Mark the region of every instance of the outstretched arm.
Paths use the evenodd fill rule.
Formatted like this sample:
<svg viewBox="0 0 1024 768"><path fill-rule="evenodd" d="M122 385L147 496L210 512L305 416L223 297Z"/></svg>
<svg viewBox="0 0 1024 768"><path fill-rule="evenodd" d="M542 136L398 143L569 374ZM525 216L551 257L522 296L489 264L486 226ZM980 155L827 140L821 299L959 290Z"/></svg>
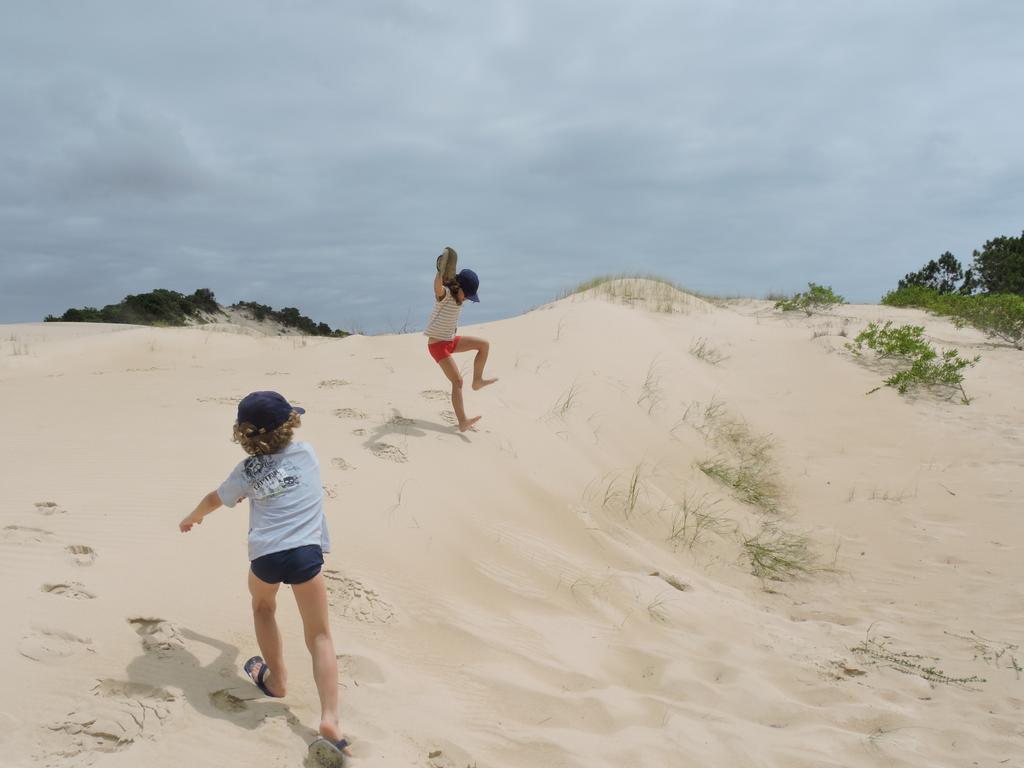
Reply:
<svg viewBox="0 0 1024 768"><path fill-rule="evenodd" d="M223 505L216 490L206 494L193 511L179 523L179 530L182 532L187 532L191 530L193 526L202 523L203 518Z"/></svg>
<svg viewBox="0 0 1024 768"><path fill-rule="evenodd" d="M457 264L457 254L455 250L449 247L445 247L437 259L437 274L434 284L435 296L439 300L444 298L444 286L449 285L453 282L455 276Z"/></svg>

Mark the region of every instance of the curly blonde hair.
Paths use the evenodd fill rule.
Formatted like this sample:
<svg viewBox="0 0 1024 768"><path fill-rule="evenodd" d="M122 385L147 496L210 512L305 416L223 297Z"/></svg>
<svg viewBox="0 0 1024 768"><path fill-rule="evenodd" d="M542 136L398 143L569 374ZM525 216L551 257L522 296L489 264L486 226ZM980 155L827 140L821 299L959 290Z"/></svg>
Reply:
<svg viewBox="0 0 1024 768"><path fill-rule="evenodd" d="M276 428L268 432L247 422L235 423L233 430L233 441L238 443L246 453L253 456L271 454L279 452L292 442L294 429L301 426L301 419L298 413L292 412L287 421Z"/></svg>

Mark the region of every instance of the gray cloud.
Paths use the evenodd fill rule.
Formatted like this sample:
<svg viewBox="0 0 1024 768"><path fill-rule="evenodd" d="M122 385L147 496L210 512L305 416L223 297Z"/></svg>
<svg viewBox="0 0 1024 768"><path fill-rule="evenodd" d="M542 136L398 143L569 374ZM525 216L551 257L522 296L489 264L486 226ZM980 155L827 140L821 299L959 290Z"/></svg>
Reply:
<svg viewBox="0 0 1024 768"><path fill-rule="evenodd" d="M180 3L162 10L109 0L101 3L18 7L0 33L0 322L33 320L71 306L100 305L152 288L212 288L223 301L246 299L298 307L318 320L380 331L421 324L429 307L430 264L438 248L451 243L482 276L484 302L466 315L469 322L519 313L600 272L651 271L704 291L758 295L819 280L856 300L875 300L905 272L948 249L965 259L988 238L1024 229L1018 85L1024 66L1016 35L1024 10L1017 2L935 0L771 3L646 0L640 3L458 2L436 7L412 0L355 4L312 2Z"/></svg>

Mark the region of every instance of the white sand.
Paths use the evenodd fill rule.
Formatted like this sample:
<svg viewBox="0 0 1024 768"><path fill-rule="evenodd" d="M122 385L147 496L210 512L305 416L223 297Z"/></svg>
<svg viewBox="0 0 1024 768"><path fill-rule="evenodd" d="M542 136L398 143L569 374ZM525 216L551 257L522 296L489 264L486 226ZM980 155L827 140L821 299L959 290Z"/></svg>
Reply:
<svg viewBox="0 0 1024 768"><path fill-rule="evenodd" d="M34 324L0 327L0 391L5 427L0 447L0 654L0 763L4 766L301 766L319 709L294 603L284 590L279 611L290 666L290 695L280 702L261 697L239 668L256 650L246 589L246 509L219 510L186 537L176 524L243 456L229 439L235 403L252 389L275 389L308 409L300 434L320 455L334 549L327 561L342 692L342 722L361 766L497 767L854 766L1024 766L1024 651L1024 558L1020 549L1024 467L1024 354L915 311L851 305L829 318L774 313L765 301L716 306L683 296L640 307L590 295L562 300L521 317L463 330L492 340L493 388L466 394L468 413L484 415L477 430L461 437L450 425L446 383L418 334L343 339L269 338L211 328L163 329L97 325ZM924 323L934 341L983 358L966 376L970 407L929 394L909 399L883 387L879 371L855 361L842 345L871 319ZM785 491L780 513L766 516L694 466L719 452L712 442L726 415L773 439L771 473ZM824 569L792 582L763 581L752 575L739 545L767 520L808 538ZM954 678L985 678L968 684L937 683L878 664L852 650L869 636ZM692 547L668 540L683 499L722 518ZM714 366L689 352L698 339L728 358ZM717 423L705 418L712 403L722 408Z"/></svg>

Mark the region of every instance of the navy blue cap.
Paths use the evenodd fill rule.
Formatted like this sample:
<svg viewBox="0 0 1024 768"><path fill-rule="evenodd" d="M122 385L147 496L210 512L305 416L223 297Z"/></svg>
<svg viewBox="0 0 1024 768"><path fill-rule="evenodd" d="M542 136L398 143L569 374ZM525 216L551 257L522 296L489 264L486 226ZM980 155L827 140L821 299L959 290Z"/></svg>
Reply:
<svg viewBox="0 0 1024 768"><path fill-rule="evenodd" d="M293 406L279 393L271 391L260 391L251 393L241 400L238 406L237 423L248 423L259 429L269 432L285 423L293 412L301 414L306 413L304 408Z"/></svg>
<svg viewBox="0 0 1024 768"><path fill-rule="evenodd" d="M477 294L479 286L479 279L476 273L469 269L463 269L455 276L467 299L474 302L479 302L480 300Z"/></svg>

